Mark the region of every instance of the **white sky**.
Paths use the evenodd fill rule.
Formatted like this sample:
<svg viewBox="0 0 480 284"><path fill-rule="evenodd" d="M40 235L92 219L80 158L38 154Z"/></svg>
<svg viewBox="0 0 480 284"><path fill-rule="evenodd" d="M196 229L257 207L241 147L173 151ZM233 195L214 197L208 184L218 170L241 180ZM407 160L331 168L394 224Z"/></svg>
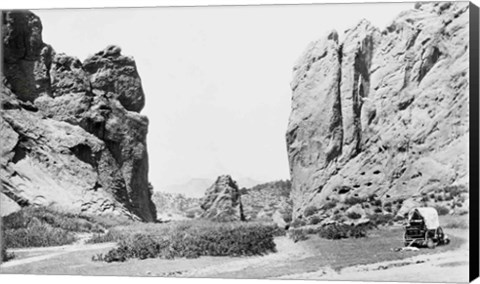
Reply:
<svg viewBox="0 0 480 284"><path fill-rule="evenodd" d="M234 178L247 177L260 181L266 181L289 178L285 139L285 134L290 110L292 66L310 42L316 40L334 28L341 34L364 18L383 29L398 13L413 7L413 3L387 3L383 4L342 4L282 6L150 8L124 9L44 10L33 11L42 18L44 41L52 45L55 50L83 59L112 43L121 46L124 54L135 58L146 96L146 106L142 112L150 118L148 145L150 167L149 178L157 191L167 185L184 182L192 178L204 178L215 179L219 174L230 173Z"/></svg>

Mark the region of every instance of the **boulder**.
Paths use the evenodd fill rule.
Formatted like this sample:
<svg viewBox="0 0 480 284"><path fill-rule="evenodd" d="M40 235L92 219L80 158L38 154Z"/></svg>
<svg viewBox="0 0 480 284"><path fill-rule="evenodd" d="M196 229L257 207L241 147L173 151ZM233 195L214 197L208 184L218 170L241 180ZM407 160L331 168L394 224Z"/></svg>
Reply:
<svg viewBox="0 0 480 284"><path fill-rule="evenodd" d="M107 92L111 92L114 96L122 105L126 109L130 111L140 112L143 108L145 103L145 98L141 83L141 80L138 74L135 62L132 57L122 56L120 47L111 45L94 55L89 57L84 61L83 66L89 76L92 87Z"/></svg>

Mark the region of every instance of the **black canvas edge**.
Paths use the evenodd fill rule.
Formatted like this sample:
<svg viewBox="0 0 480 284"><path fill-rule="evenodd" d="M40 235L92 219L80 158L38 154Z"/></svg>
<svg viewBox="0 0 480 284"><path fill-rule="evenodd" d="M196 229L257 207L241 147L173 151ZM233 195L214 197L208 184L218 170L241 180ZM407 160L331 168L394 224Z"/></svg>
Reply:
<svg viewBox="0 0 480 284"><path fill-rule="evenodd" d="M476 279L479 275L479 212L479 123L479 9L474 3L470 2L469 13L469 25L470 55L469 59L470 85L470 108L469 112L470 118L470 139L469 144L470 162L470 204L469 208L470 212L470 228L469 230L470 248L469 252L470 262L469 278L470 282Z"/></svg>

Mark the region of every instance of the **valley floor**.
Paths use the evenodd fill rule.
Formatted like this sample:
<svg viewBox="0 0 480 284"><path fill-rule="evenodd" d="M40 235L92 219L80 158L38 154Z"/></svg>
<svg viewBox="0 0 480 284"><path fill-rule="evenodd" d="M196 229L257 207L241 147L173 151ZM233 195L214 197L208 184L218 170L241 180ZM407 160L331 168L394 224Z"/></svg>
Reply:
<svg viewBox="0 0 480 284"><path fill-rule="evenodd" d="M154 276L235 278L262 278L344 280L418 281L445 282L468 282L468 229L445 229L446 233L450 236L452 241L449 245L415 251L396 252L394 249L402 246L402 227L392 227L371 231L367 239L326 240L312 235L308 240L296 243L285 237L280 237L275 240L278 252L263 256L247 257L203 257L195 259L183 259L167 260L159 259L131 260L121 263L92 262L91 257L98 253L104 253L116 245L112 243L91 245L79 244L64 247L23 249L11 250L15 253L16 258L0 266L0 273L19 274L40 274Z"/></svg>

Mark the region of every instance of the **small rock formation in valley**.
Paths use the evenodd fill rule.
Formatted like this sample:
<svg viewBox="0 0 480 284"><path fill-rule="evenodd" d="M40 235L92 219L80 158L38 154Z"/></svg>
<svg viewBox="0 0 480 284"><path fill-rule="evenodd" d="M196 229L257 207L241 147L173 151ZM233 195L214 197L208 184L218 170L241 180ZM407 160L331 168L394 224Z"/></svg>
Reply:
<svg viewBox="0 0 480 284"><path fill-rule="evenodd" d="M380 30L364 20L345 32L341 39L336 31L329 32L325 37L310 45L294 67L292 107L286 138L292 183L293 219L317 218L323 222L350 222L374 214L404 215L413 205L443 206L453 213L468 211L469 103L469 4L462 2L417 3L413 9L403 12L384 30Z"/></svg>
<svg viewBox="0 0 480 284"><path fill-rule="evenodd" d="M55 52L53 48L42 41L42 23L36 15L28 11L3 11L2 35L3 49L3 69L0 99L1 109L0 124L2 145L0 165L2 214L10 213L21 206L32 205L49 206L75 213L108 214L125 215L146 221L156 221L156 213L148 183L148 157L146 143L148 128L148 119L139 113L145 104L145 97L134 60L121 54L121 48L112 45L81 62L75 57Z"/></svg>
<svg viewBox="0 0 480 284"><path fill-rule="evenodd" d="M245 220L241 198L241 195L236 182L228 175L223 175L218 177L214 184L206 190L204 198L201 201L201 208L204 210L200 217L216 221L226 222L227 221L243 221Z"/></svg>

